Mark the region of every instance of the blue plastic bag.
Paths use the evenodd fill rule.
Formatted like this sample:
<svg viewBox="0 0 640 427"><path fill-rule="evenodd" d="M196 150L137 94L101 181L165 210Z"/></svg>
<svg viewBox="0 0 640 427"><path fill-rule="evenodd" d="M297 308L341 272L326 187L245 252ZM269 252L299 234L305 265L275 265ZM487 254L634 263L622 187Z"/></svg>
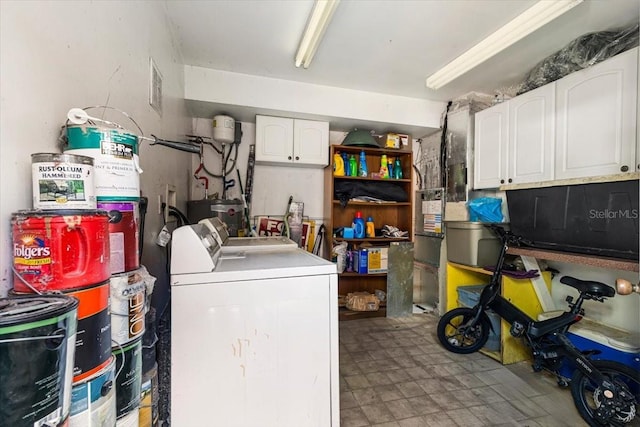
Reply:
<svg viewBox="0 0 640 427"><path fill-rule="evenodd" d="M474 199L466 203L469 211L470 221L479 222L503 222L504 217L503 216L501 207L502 199L499 198L484 197L480 198Z"/></svg>

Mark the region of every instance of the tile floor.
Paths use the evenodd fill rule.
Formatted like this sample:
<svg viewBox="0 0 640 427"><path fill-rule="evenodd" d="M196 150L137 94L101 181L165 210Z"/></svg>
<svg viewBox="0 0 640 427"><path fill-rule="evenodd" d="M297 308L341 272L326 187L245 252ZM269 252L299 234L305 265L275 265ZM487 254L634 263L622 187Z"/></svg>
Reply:
<svg viewBox="0 0 640 427"><path fill-rule="evenodd" d="M401 319L372 318L340 322L340 409L341 427L358 427L363 426L396 427L450 426L471 427L479 426L576 427L586 426L575 409L569 390L558 387L553 376L542 373L533 373L527 362L504 366L492 359L479 353L468 355L459 355L447 352L438 344L435 330L438 318L435 314L424 313Z"/></svg>

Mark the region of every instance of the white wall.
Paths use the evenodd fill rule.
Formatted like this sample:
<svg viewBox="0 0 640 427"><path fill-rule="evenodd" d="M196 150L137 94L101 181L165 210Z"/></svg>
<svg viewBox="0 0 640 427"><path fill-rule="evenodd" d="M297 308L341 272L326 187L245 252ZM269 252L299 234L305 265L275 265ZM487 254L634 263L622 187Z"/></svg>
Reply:
<svg viewBox="0 0 640 427"><path fill-rule="evenodd" d="M586 318L617 328L640 333L640 294L635 293L627 296L617 295L613 298L609 298L603 303L592 301L586 301L583 306ZM601 282L615 288L615 279L620 278L629 280L633 283L638 283L638 272L612 270L573 264L554 262L549 261L548 265L560 271L560 274L555 277L552 282L552 298L555 302L556 308L565 310L567 306L565 299L570 294L576 301L578 294L577 290L559 282L562 276L571 276L583 280L589 280Z"/></svg>
<svg viewBox="0 0 640 427"><path fill-rule="evenodd" d="M261 216L283 216L288 203L289 196L293 196L293 201L304 202L304 215L318 224L323 223L324 173L324 168L313 168L266 165L257 164L254 169L253 192L251 211L252 226L256 217ZM240 173L243 189L246 189L246 174L249 150L249 146L255 143L255 123L242 122L242 140L238 148L238 155L236 166ZM208 146L204 148L204 164L206 169L213 174L220 175L221 167L220 155ZM213 137L212 119L193 119L193 133L198 136ZM204 198L204 189L203 182L192 179L190 189L190 200L199 200ZM227 199L241 199L241 193L236 170L227 179L235 179L235 185L228 190L226 195ZM202 173L199 176L208 176L209 182L209 196L217 192L220 198L222 194L222 180ZM331 131L329 136L330 144L340 144L347 133ZM195 171L199 165L198 157L194 155L191 168ZM217 142L216 147L221 147Z"/></svg>
<svg viewBox="0 0 640 427"><path fill-rule="evenodd" d="M146 134L154 134L165 138L182 140L191 127L184 105L184 85L182 61L166 20L162 3L137 1L73 2L30 1L24 2L2 0L0 4L1 27L0 40L0 84L2 88L0 108L0 162L2 181L0 187L0 267L1 271L0 296L11 286L10 216L13 211L31 208L31 189L30 154L37 152L59 152L57 141L60 128L65 123L67 111L72 107L108 105L129 113L138 123ZM167 286L164 251L153 243L161 225L156 196L164 193L165 183L175 185L178 192L178 205L183 207L187 198L192 155L143 143L139 153L144 172L141 177L142 194L149 197L143 262L158 279L157 287ZM149 56L154 58L163 77L164 110L161 118L148 104ZM111 117L120 122L127 121L117 114Z"/></svg>

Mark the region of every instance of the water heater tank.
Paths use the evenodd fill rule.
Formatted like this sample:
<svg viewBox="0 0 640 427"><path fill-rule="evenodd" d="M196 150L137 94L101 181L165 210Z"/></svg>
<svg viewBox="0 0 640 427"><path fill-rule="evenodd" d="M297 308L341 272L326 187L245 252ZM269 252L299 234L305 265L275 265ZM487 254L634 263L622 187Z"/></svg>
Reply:
<svg viewBox="0 0 640 427"><path fill-rule="evenodd" d="M233 143L235 139L235 121L232 117L224 115L215 115L213 122L213 139L218 142L225 143Z"/></svg>

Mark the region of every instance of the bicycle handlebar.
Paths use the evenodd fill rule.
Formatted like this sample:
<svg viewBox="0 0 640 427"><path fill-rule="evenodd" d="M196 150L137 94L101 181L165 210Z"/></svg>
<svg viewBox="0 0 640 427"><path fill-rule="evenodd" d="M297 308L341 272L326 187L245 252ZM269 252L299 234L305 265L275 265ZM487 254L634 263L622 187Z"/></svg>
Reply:
<svg viewBox="0 0 640 427"><path fill-rule="evenodd" d="M497 224L493 223L485 224L485 226L489 228L499 237L503 244L515 245L516 246L532 246L532 241L525 238L521 236L513 234L512 232Z"/></svg>

